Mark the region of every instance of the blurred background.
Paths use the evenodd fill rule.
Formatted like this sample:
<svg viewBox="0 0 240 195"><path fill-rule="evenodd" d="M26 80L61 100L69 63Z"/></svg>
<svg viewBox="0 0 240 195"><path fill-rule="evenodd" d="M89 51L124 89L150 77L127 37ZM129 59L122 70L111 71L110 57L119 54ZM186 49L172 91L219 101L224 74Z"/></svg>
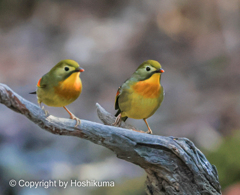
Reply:
<svg viewBox="0 0 240 195"><path fill-rule="evenodd" d="M95 103L99 103L108 111L114 114L114 102L117 89L136 69L144 60L153 59L159 61L165 70L161 82L164 87L166 95L162 105L152 117L148 120L153 131L157 135L186 137L192 140L204 153L212 164L217 166L224 195L235 195L240 194L240 119L240 2L236 0L199 0L195 1L187 0L129 0L77 0L0 0L0 82L6 84L19 94L28 100L37 104L36 96L28 94L35 89L37 81L58 62L63 59L74 59L86 70L81 75L83 90L80 98L67 107L79 118L99 122L97 117ZM9 195L27 195L34 194L39 195L112 194L121 195L129 194L144 195L146 173L141 168L117 158L114 153L102 147L78 138L53 135L41 129L23 116L12 111L0 104L0 194ZM35 181L59 179L68 181L72 179L83 180L90 179L115 181L115 187L101 188L39 188L35 189L25 188L11 188L8 183L10 179L37 180ZM70 117L63 108L55 108L45 107L51 114L60 117ZM129 119L128 122L143 130L147 130L143 121Z"/></svg>

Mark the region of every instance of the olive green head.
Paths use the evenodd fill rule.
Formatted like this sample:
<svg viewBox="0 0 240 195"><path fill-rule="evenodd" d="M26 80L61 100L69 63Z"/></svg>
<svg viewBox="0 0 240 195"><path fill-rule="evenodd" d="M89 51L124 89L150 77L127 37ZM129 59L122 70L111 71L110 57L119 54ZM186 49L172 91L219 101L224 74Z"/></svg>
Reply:
<svg viewBox="0 0 240 195"><path fill-rule="evenodd" d="M160 74L164 72L164 71L161 66L160 63L154 60L148 60L144 62L143 62L134 73L133 76L134 77L139 80L144 80L149 78L154 74Z"/></svg>
<svg viewBox="0 0 240 195"><path fill-rule="evenodd" d="M85 70L81 68L80 68L79 64L76 61L68 59L64 59L66 60L63 60L58 63L50 70L49 74L55 78L59 81L65 80L67 78L72 74L78 72L82 72Z"/></svg>

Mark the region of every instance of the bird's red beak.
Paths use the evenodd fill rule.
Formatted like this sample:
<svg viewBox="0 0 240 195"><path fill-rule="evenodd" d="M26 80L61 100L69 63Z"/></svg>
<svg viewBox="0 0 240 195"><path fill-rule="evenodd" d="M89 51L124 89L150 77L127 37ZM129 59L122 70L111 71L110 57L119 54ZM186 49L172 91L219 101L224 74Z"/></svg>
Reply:
<svg viewBox="0 0 240 195"><path fill-rule="evenodd" d="M85 70L83 68L79 68L79 72L84 72Z"/></svg>
<svg viewBox="0 0 240 195"><path fill-rule="evenodd" d="M74 72L84 72L84 69L80 67L76 68Z"/></svg>
<svg viewBox="0 0 240 195"><path fill-rule="evenodd" d="M154 72L159 73L164 73L165 71L161 68L159 69L158 69Z"/></svg>

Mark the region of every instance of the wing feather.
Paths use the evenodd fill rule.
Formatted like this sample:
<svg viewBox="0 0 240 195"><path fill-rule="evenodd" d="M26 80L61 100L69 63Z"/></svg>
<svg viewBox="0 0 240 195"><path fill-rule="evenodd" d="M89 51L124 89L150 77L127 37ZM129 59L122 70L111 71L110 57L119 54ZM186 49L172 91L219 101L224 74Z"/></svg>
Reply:
<svg viewBox="0 0 240 195"><path fill-rule="evenodd" d="M37 87L41 88L45 88L47 85L47 78L46 80L47 75L45 74L44 76L40 78L37 84Z"/></svg>
<svg viewBox="0 0 240 195"><path fill-rule="evenodd" d="M120 86L117 91L115 99L115 110L119 109L119 106L118 101L121 91L120 93L121 87L122 86Z"/></svg>

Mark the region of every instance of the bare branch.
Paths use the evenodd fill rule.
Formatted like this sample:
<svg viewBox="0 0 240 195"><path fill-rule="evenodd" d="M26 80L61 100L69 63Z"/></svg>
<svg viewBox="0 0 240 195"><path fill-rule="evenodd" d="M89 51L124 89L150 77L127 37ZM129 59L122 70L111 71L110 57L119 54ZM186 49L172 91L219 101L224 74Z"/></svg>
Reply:
<svg viewBox="0 0 240 195"><path fill-rule="evenodd" d="M148 174L146 183L147 185L147 194L156 195L174 194L179 195L203 194L216 195L221 194L216 168L210 164L204 155L194 145L191 141L185 138L179 138L159 136L136 132L126 129L101 124L85 120L81 120L81 125L74 127L76 121L62 118L58 118L51 115L46 117L44 112L36 105L26 100L14 92L4 84L0 84L0 102L16 112L20 113L24 115L43 129L55 134L76 136L106 147L116 153L117 157L138 165L144 169ZM112 124L116 118L108 113L97 103L98 113L101 120L106 124ZM122 127L132 128L133 127L122 123Z"/></svg>
<svg viewBox="0 0 240 195"><path fill-rule="evenodd" d="M112 125L115 121L116 117L115 117L111 114L109 113L102 107L97 103L96 102L97 109L97 113L100 120L106 125L111 125L112 127ZM129 124L122 121L120 127L129 129L137 132L145 133L147 133L141 130L138 130L133 126Z"/></svg>

